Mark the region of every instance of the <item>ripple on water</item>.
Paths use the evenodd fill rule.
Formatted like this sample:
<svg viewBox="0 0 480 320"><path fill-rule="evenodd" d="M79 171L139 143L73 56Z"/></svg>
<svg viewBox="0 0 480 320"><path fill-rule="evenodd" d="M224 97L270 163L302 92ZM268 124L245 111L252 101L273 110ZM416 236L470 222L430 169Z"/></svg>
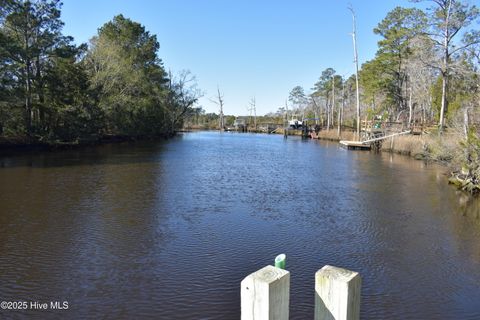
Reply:
<svg viewBox="0 0 480 320"><path fill-rule="evenodd" d="M97 318L238 319L240 310L240 281L249 274L273 262L276 254L287 253L287 268L291 273L291 319L312 319L313 313L315 272L327 263L360 272L363 278L361 317L367 319L480 319L480 281L480 226L456 212L448 186L437 183L436 170L421 170L409 160L395 157L391 160L372 153L349 152L339 149L335 145L269 135L194 133L162 143L121 144L94 148L90 151L42 155L42 160L33 157L34 167L26 166L26 159L18 159L18 165L0 169L0 181L9 181L9 185L0 184L0 297L51 299L67 299L72 305L68 318Z"/></svg>

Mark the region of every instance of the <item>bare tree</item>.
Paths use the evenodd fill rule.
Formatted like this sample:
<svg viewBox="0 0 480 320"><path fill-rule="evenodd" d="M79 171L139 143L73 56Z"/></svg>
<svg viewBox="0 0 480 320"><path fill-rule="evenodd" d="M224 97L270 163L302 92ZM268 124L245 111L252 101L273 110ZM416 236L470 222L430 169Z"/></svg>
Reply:
<svg viewBox="0 0 480 320"><path fill-rule="evenodd" d="M337 133L339 139L341 135L341 130L343 119L343 115L345 104L345 82L342 75L342 77L342 91L341 98L342 102L340 106L339 105L338 116L338 123Z"/></svg>
<svg viewBox="0 0 480 320"><path fill-rule="evenodd" d="M215 99L208 99L212 102L218 105L220 110L219 111L219 127L220 131L224 131L225 129L224 114L223 110L224 104L224 97L222 93L221 93L219 88L217 85L217 97L216 95Z"/></svg>
<svg viewBox="0 0 480 320"><path fill-rule="evenodd" d="M408 81L409 89L412 93L410 103L413 122L414 120L415 109L418 108L421 113L421 124L427 122L427 118L432 118L432 101L431 88L434 86L435 80L438 76L438 69L432 66L437 64L438 57L435 53L430 41L423 36L418 36L411 40L411 44L412 52L405 64L405 71L408 77Z"/></svg>
<svg viewBox="0 0 480 320"><path fill-rule="evenodd" d="M255 130L257 130L256 113L256 101L255 97L256 96L252 97L249 103L249 108L250 114L253 110L254 118L254 126Z"/></svg>
<svg viewBox="0 0 480 320"><path fill-rule="evenodd" d="M183 120L192 106L196 103L203 93L197 86L196 78L187 70L181 70L175 77L170 70L169 73L169 79L168 86L170 93L167 101L166 108L167 114L169 115L170 123L172 130Z"/></svg>
<svg viewBox="0 0 480 320"><path fill-rule="evenodd" d="M468 4L459 0L411 0L414 2L430 1L434 3L429 19L431 27L427 34L436 47L440 49L442 62L438 68L440 71L442 79L442 91L441 106L439 124L440 134L443 130L445 125L445 115L448 110L448 93L449 85L448 81L451 70L450 60L455 54L460 52L471 46L480 42L480 35L478 31L466 32L464 38L463 44L457 45L454 40L461 30L467 27L478 18L479 12L476 6Z"/></svg>
<svg viewBox="0 0 480 320"><path fill-rule="evenodd" d="M353 29L352 34L354 53L354 59L356 74L355 73L356 85L356 102L357 120L356 118L357 126L357 138L360 139L360 96L359 91L358 70L358 56L356 40L356 20L355 13L352 7L350 5L349 10L351 11L353 22Z"/></svg>

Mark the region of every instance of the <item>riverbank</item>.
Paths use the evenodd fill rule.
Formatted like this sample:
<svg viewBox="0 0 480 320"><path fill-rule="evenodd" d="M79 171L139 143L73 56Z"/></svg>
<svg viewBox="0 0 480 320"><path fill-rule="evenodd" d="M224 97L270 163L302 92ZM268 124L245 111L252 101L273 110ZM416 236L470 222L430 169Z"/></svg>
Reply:
<svg viewBox="0 0 480 320"><path fill-rule="evenodd" d="M452 130L440 136L436 133L432 133L419 135L408 135L398 136L383 140L379 147L380 151L385 152L399 154L411 157L415 159L437 163L447 167L450 172L449 183L453 184L459 189L472 194L480 194L480 145L478 137L474 134L466 140L464 134ZM336 130L320 131L317 138L323 140L335 141L346 140L353 140L354 135L353 132L344 132L339 138Z"/></svg>
<svg viewBox="0 0 480 320"><path fill-rule="evenodd" d="M406 135L398 136L383 140L380 146L380 151L400 154L413 157L419 160L433 160L438 162L447 163L452 159L462 137L457 134L452 133L450 134L444 134L441 138L437 135L433 134L413 135ZM337 130L322 130L317 134L317 139L330 141L351 140L355 140L355 133L351 131L341 132L339 137Z"/></svg>

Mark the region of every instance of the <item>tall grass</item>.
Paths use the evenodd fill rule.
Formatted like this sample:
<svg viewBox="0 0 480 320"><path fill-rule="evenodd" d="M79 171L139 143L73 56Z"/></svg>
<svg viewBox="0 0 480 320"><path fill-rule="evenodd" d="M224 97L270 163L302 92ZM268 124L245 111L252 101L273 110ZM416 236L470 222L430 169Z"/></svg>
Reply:
<svg viewBox="0 0 480 320"><path fill-rule="evenodd" d="M354 132L350 131L342 131L339 138L337 129L332 129L328 130L323 130L318 133L318 138L320 139L336 141L345 140L353 140L354 138Z"/></svg>
<svg viewBox="0 0 480 320"><path fill-rule="evenodd" d="M410 135L399 136L384 140L380 149L384 151L402 154L412 156L419 159L426 159L444 163L448 163L454 159L459 147L462 136L455 132L450 133L445 133L441 136L436 134Z"/></svg>
<svg viewBox="0 0 480 320"><path fill-rule="evenodd" d="M423 136L403 135L390 138L383 140L381 146L381 150L384 151L419 157L422 155L425 155L425 147L428 139Z"/></svg>

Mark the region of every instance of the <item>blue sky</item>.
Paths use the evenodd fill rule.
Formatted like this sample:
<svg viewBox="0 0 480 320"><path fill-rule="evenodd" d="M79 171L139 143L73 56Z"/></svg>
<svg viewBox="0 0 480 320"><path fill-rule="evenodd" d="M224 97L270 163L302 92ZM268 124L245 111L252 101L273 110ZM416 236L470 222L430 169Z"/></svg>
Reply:
<svg viewBox="0 0 480 320"><path fill-rule="evenodd" d="M208 99L215 97L217 84L224 95L226 114L242 115L248 113L247 109L250 99L255 96L258 116L274 110L283 105L290 91L296 85L303 86L308 93L324 69L332 66L338 74L348 76L354 72L352 40L351 36L352 18L347 8L350 3L356 12L359 61L364 62L374 57L379 38L373 34L373 28L396 6L410 7L414 5L406 0L389 1L333 0L260 1L248 0L239 1L202 0L64 0L62 19L65 23L64 34L73 36L77 43L87 42L97 31L99 27L119 13L145 26L147 30L156 35L160 43L159 55L167 70L174 72L187 69L195 75L199 86L204 92L204 97L198 102L209 112L218 112L218 107Z"/></svg>

